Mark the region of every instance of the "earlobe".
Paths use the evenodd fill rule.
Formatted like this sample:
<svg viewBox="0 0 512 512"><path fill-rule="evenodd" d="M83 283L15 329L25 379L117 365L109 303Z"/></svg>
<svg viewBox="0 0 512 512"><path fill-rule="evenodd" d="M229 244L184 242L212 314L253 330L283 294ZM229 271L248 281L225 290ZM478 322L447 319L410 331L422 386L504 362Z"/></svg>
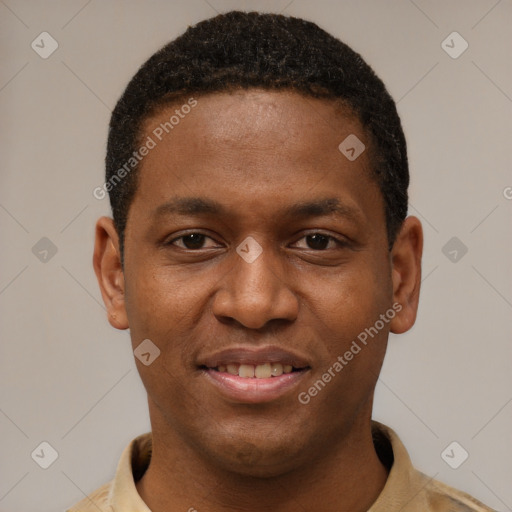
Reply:
<svg viewBox="0 0 512 512"><path fill-rule="evenodd" d="M423 246L423 233L420 221L415 217L411 216L405 220L392 248L391 255L393 294L394 304L400 304L401 308L390 324L391 332L398 334L408 331L414 325L418 308L421 279L421 262Z"/></svg>
<svg viewBox="0 0 512 512"><path fill-rule="evenodd" d="M93 259L93 265L101 292L107 311L109 321L112 326L118 329L127 329L129 326L126 312L125 301L125 294L124 275L122 267L119 246L119 239L112 219L107 217L101 217L96 223L95 243Z"/></svg>

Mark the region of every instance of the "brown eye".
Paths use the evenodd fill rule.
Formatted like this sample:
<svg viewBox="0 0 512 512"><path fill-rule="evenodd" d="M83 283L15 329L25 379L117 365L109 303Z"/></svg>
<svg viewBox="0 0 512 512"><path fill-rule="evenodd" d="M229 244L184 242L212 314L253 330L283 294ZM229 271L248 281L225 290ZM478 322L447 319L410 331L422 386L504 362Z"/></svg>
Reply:
<svg viewBox="0 0 512 512"><path fill-rule="evenodd" d="M327 248L329 241L331 237L319 234L315 234L306 236L306 241L309 248L317 250L323 250Z"/></svg>
<svg viewBox="0 0 512 512"><path fill-rule="evenodd" d="M201 249L204 244L206 236L199 233L193 233L188 235L181 237L183 244L187 249Z"/></svg>
<svg viewBox="0 0 512 512"><path fill-rule="evenodd" d="M205 235L200 233L192 233L185 235L181 236L171 241L171 245L176 245L181 248L193 250L195 249L199 249L203 248L206 238L210 238Z"/></svg>
<svg viewBox="0 0 512 512"><path fill-rule="evenodd" d="M312 232L305 235L293 245L298 248L316 251L327 251L337 249L343 249L349 246L345 238L340 238L327 234L319 232Z"/></svg>

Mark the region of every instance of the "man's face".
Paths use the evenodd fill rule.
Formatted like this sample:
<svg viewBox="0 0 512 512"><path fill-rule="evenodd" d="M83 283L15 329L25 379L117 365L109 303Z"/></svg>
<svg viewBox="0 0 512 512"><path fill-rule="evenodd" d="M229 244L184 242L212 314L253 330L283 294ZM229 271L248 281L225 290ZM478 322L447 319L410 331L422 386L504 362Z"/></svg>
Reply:
<svg viewBox="0 0 512 512"><path fill-rule="evenodd" d="M388 248L383 199L370 171L369 141L359 122L326 100L307 98L295 93L253 90L230 94L224 93L197 97L197 105L142 160L138 188L130 208L125 236L124 301L134 350L144 339L150 339L162 352L148 367L136 361L148 394L153 430L169 431L212 462L243 473L270 476L324 456L338 445L352 428L369 420L374 387L384 357L390 324L386 323L361 349L307 404L298 400L346 353L361 332L372 326L393 304L392 264ZM368 148L355 160L350 162L337 146L352 133ZM147 121L142 141L168 119L180 105L171 105ZM255 372L264 378L248 377L256 366Z"/></svg>

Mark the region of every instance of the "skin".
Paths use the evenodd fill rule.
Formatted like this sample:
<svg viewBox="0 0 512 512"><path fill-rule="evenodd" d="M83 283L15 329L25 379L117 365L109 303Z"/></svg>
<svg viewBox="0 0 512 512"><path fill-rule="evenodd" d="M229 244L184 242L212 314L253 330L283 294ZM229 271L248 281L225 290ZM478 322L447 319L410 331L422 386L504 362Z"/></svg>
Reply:
<svg viewBox="0 0 512 512"><path fill-rule="evenodd" d="M147 393L153 436L153 456L147 472L137 484L138 492L153 512L188 509L257 511L278 510L367 511L382 490L388 474L373 448L370 424L374 389L385 353L389 332L402 333L411 328L416 318L421 274L422 230L418 219L408 216L389 252L382 196L370 173L370 141L356 118L329 100L307 98L290 91L273 92L255 89L233 93L218 93L197 97L198 105L143 159L138 189L129 211L125 240L124 269L120 261L118 236L111 219L104 217L97 221L94 266L112 326L130 330L133 348L149 337L162 353L149 367L136 362ZM215 389L197 366L200 357L240 344L247 346L275 345L297 352L310 364L298 387L271 402L260 404L235 403ZM366 328L371 326L397 301L403 308L306 406L297 401L298 392L307 391ZM220 213L154 215L158 207L177 197L200 197L218 202L225 211ZM293 204L335 198L352 213L297 216L284 213ZM366 144L367 150L351 163L337 148L350 133ZM254 238L264 251L253 263L246 263L235 250L248 235ZM146 122L144 137L171 116L178 105L169 105ZM191 231L206 235L204 239L179 238ZM334 238L307 238L315 233Z"/></svg>

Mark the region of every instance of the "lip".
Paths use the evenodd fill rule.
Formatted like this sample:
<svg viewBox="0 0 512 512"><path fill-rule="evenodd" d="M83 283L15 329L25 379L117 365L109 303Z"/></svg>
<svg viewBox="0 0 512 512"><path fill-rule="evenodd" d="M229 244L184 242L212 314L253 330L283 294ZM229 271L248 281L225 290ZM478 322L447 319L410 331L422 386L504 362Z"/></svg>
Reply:
<svg viewBox="0 0 512 512"><path fill-rule="evenodd" d="M280 363L293 366L295 368L306 368L310 366L309 362L303 357L293 352L275 346L259 347L237 347L223 350L199 359L198 367L216 368L220 365L226 365L232 363L258 365L268 363Z"/></svg>
<svg viewBox="0 0 512 512"><path fill-rule="evenodd" d="M274 346L264 347L236 347L219 351L199 359L199 370L202 371L207 381L228 400L238 403L254 404L274 401L296 388L309 372L310 365L306 358L294 352ZM220 365L226 365L231 363L258 365L268 363L280 363L284 365L290 365L294 367L294 371L276 377L264 378L246 378L224 372L220 372L215 369Z"/></svg>
<svg viewBox="0 0 512 512"><path fill-rule="evenodd" d="M218 371L211 368L206 368L202 370L208 381L223 395L229 400L240 403L252 404L270 402L281 397L299 385L302 380L309 371L309 368L293 372L276 377L264 378L246 378Z"/></svg>

